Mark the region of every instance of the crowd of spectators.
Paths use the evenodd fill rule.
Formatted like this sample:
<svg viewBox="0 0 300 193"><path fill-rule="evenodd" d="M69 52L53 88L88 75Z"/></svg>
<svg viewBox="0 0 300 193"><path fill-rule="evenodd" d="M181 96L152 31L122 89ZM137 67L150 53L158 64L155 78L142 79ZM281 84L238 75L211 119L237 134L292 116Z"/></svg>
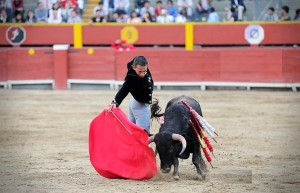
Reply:
<svg viewBox="0 0 300 193"><path fill-rule="evenodd" d="M195 5L193 0L159 0L155 1L141 0L134 0L134 9L130 11L130 0L101 0L98 5L94 9L94 16L89 23L99 22L138 23L147 23L151 22L164 23L183 23L188 21L199 22L210 22L233 21L244 21L244 14L247 10L243 0L229 0L229 6L223 9L228 12L226 18L221 18L217 10L212 5L212 0L199 0ZM289 16L289 7L285 5L281 7L280 16L276 18L272 16L268 16L269 11L263 19L263 21L274 21L299 20L299 9L297 9L294 19ZM269 10L275 12L274 8L270 7ZM100 15L95 13L98 9L100 11ZM96 20L95 18L100 18Z"/></svg>
<svg viewBox="0 0 300 193"><path fill-rule="evenodd" d="M56 23L54 24L61 23L78 23L82 22L81 17L83 10L84 0L38 0L37 5L35 9L30 9L26 10L24 6L24 0L0 0L0 23L11 23L9 22L18 23Z"/></svg>
<svg viewBox="0 0 300 193"><path fill-rule="evenodd" d="M212 0L199 0L195 5L194 0L159 0L155 1L141 0L100 0L93 10L93 16L90 20L90 23L104 23L108 22L127 23L148 23L152 22L163 23L183 23L188 21L199 22L244 21L244 14L247 10L243 0L230 0L228 6L223 9L228 12L226 18L221 18L218 12L212 5ZM82 23L82 18L81 17L84 11L83 9L85 0L37 0L37 7L33 10L26 10L24 7L24 0L0 0L0 23L16 22L19 23L35 23L39 22L50 23ZM273 7L269 7L262 19L262 21L277 21L300 20L300 9L297 9L294 17L289 16L291 15L289 6L283 5L278 15ZM129 4L134 1L134 5ZM134 9L130 10L131 6Z"/></svg>

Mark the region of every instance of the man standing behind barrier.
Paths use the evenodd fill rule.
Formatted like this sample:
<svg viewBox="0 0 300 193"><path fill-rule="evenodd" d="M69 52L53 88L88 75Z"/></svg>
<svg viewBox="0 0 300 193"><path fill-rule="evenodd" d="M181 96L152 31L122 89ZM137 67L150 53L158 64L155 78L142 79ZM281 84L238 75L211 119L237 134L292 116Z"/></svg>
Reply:
<svg viewBox="0 0 300 193"><path fill-rule="evenodd" d="M125 81L112 102L113 106L119 106L123 100L128 94L130 92L132 96L129 103L129 109L128 118L129 120L143 128L150 134L150 105L152 101L153 83L152 77L149 69L148 68L148 63L147 59L143 56L136 56L132 61L127 64L127 68L128 70L125 79Z"/></svg>

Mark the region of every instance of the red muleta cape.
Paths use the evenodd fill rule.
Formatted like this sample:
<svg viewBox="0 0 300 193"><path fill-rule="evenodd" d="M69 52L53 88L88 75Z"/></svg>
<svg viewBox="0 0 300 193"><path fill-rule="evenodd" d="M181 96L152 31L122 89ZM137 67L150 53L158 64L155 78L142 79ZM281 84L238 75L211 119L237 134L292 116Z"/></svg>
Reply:
<svg viewBox="0 0 300 193"><path fill-rule="evenodd" d="M157 170L155 156L153 149L148 146L148 133L142 128L132 123L121 110L120 108L112 108L111 112L107 109L103 110L96 118L94 118L90 125L89 136L89 150L91 163L97 172L102 176L108 178L120 178L140 180L143 179L150 179L156 174Z"/></svg>

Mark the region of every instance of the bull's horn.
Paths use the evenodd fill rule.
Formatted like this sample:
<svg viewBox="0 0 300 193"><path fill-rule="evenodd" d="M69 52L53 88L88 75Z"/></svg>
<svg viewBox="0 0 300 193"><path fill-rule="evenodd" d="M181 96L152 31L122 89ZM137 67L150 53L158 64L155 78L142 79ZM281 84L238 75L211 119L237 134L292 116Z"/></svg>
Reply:
<svg viewBox="0 0 300 193"><path fill-rule="evenodd" d="M148 144L152 143L153 142L154 142L155 135L151 135L153 136L148 137Z"/></svg>
<svg viewBox="0 0 300 193"><path fill-rule="evenodd" d="M178 154L180 155L185 151L187 144L185 139L182 135L178 134L172 134L172 139L175 140L180 141L182 144L182 149L180 153Z"/></svg>

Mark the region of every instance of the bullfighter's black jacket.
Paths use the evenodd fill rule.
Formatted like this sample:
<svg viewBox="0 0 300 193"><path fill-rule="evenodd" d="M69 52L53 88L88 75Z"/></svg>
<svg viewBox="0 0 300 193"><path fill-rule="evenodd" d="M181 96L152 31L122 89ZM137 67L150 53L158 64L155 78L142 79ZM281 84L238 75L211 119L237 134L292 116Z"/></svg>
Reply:
<svg viewBox="0 0 300 193"><path fill-rule="evenodd" d="M152 99L153 85L154 85L152 77L149 68L147 68L147 72L145 76L142 78L138 76L138 75L132 67L133 61L133 60L127 64L127 68L128 70L125 79L125 81L120 89L116 95L114 100L113 102L118 106L122 103L123 99L127 96L130 91L131 94L135 100L141 103L145 103L150 104L152 103Z"/></svg>

